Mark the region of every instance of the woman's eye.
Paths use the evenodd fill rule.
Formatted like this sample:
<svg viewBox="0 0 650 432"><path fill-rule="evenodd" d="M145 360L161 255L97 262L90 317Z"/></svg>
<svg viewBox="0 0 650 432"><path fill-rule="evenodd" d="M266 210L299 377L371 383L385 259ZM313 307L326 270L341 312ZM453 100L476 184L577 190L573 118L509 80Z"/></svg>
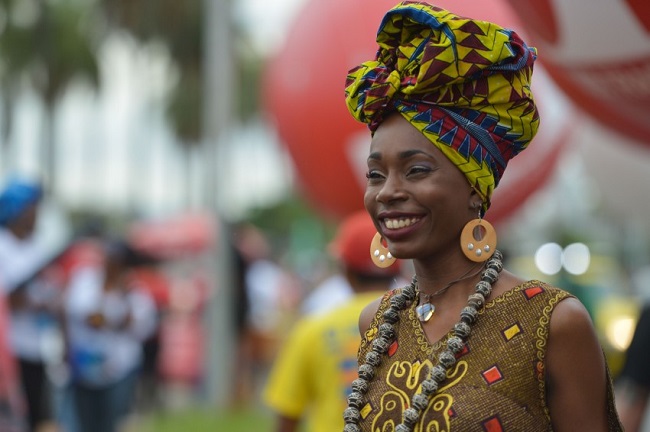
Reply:
<svg viewBox="0 0 650 432"><path fill-rule="evenodd" d="M381 174L378 171L374 170L370 170L366 173L366 177L368 180L379 179L381 178Z"/></svg>
<svg viewBox="0 0 650 432"><path fill-rule="evenodd" d="M423 174L431 172L431 169L427 167L423 166L416 166L412 167L408 170L407 175L412 175Z"/></svg>

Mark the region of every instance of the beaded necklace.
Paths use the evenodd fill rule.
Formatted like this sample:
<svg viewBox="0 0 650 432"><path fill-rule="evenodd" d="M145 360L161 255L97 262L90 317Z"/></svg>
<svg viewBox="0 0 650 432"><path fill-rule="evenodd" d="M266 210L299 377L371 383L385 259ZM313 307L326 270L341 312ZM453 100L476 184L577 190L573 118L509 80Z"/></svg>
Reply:
<svg viewBox="0 0 650 432"><path fill-rule="evenodd" d="M439 354L437 363L431 370L429 375L421 384L421 390L413 395L410 407L403 411L402 422L395 428L395 432L412 432L422 413L427 407L432 397L446 378L447 372L456 361L456 356L463 348L471 332L471 327L476 321L479 312L492 291L492 286L498 279L503 268L501 251L496 250L493 255L487 262L486 269L482 272L481 277L475 288L475 292L468 297L468 303L460 313L460 319L453 327L453 335L447 339L447 348ZM418 293L416 276L410 284L402 289L400 293L390 298L390 306L383 313L383 321L378 328L378 335L372 342L372 349L366 354L365 363L359 366L357 379L352 382L352 392L348 398L348 405L343 414L345 424L343 432L360 432L361 409L364 403L364 397L369 388L370 381L374 378L376 368L380 365L382 358L396 337L395 325L399 320L399 312L405 309L415 300Z"/></svg>

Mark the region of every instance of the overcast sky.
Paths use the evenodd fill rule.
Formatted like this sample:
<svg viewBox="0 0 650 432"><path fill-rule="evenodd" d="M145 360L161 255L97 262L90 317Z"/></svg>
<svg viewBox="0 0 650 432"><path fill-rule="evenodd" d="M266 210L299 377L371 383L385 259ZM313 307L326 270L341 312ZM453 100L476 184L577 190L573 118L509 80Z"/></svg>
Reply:
<svg viewBox="0 0 650 432"><path fill-rule="evenodd" d="M234 13L236 18L244 27L248 29L253 39L253 44L261 50L268 51L269 47L276 49L280 46L293 19L300 10L309 0L239 0L234 3Z"/></svg>

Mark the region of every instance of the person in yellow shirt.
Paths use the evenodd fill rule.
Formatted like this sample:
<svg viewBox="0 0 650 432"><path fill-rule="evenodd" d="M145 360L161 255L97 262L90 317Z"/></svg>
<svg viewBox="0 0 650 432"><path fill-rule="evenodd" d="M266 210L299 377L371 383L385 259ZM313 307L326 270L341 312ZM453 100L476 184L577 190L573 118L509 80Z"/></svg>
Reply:
<svg viewBox="0 0 650 432"><path fill-rule="evenodd" d="M342 415L347 403L347 397L351 391L351 383L357 376L357 353L360 341L358 326L359 314L364 307L381 296L389 289L402 282L400 275L401 265L395 265L382 269L373 264L369 252L369 244L377 231L365 210L347 217L340 225L330 250L341 266L341 271L350 285L353 295L343 304L321 314L310 315L297 322L274 363L263 395L265 403L277 414L276 432L294 432L305 421L307 432L331 432L343 429L344 423Z"/></svg>

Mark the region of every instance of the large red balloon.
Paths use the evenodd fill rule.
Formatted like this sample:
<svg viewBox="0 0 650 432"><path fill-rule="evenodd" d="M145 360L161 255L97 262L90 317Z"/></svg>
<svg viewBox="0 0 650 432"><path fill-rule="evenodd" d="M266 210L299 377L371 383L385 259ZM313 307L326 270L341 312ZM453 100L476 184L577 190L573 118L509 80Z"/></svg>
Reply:
<svg viewBox="0 0 650 432"><path fill-rule="evenodd" d="M363 192L365 185L366 159L371 137L366 126L355 121L348 112L344 102L344 83L347 70L363 61L373 58L377 48L375 37L378 26L385 12L398 2L385 0L312 0L307 3L290 30L286 44L268 66L264 86L264 99L267 110L292 158L305 196L325 215L338 219L363 207ZM559 156L572 116L569 105L554 97L558 93L539 67L533 85L541 112L542 129L530 147L511 162L497 191L487 218L497 224L518 209L533 192L539 188L550 175ZM514 13L503 0L446 0L435 2L439 6L449 9L460 15L492 21L519 31L520 26ZM547 124L544 118L552 118Z"/></svg>
<svg viewBox="0 0 650 432"><path fill-rule="evenodd" d="M606 126L645 145L650 145L650 43L650 0L508 0L530 32L530 41L539 48L539 58L558 85L584 110Z"/></svg>
<svg viewBox="0 0 650 432"><path fill-rule="evenodd" d="M351 67L374 56L376 51L375 34L384 12L391 7L393 2L378 0L312 0L307 3L290 30L284 48L271 62L267 71L264 96L269 113L273 116L281 138L288 148L306 196L328 216L339 217L363 208L361 182L369 137L367 128L353 119L346 109L344 98L344 85L347 72Z"/></svg>

